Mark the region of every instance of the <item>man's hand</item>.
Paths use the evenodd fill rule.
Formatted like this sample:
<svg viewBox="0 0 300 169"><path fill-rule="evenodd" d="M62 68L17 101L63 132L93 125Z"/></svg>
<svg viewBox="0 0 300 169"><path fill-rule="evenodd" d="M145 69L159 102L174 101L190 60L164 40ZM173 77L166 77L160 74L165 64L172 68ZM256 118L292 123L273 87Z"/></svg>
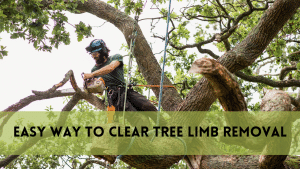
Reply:
<svg viewBox="0 0 300 169"><path fill-rule="evenodd" d="M85 73L83 76L84 81L85 79L89 79L94 77L92 73Z"/></svg>

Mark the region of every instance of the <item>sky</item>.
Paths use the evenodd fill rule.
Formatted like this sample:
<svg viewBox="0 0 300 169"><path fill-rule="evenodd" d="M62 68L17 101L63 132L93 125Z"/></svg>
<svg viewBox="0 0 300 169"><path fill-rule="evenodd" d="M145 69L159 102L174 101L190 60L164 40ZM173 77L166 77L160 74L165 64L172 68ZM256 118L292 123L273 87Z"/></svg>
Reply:
<svg viewBox="0 0 300 169"><path fill-rule="evenodd" d="M29 44L28 41L21 39L10 39L10 34L2 32L0 35L0 45L6 46L6 50L10 53L0 61L0 111L5 109L11 105L28 96L33 94L31 90L43 91L47 90L61 81L69 70L73 70L79 88L83 86L83 81L81 75L82 72L89 73L94 65L94 61L85 49L93 39L103 39L111 51L109 55L117 54L128 55L127 51L121 49L122 44L126 44L124 36L115 26L89 13L73 14L66 12L69 22L65 24L66 28L70 33L71 43L68 45L61 44L58 49L54 48L51 53L35 50L33 44ZM33 102L20 111L42 111L51 105L54 111L60 111L65 104L63 96L59 98L55 98ZM148 42L153 42L153 53L162 53L155 55L158 60L163 56L163 52L161 52L164 48L165 42L157 38L153 38L153 33L150 32L150 20L142 20L139 24ZM78 24L81 20L87 25L93 26L92 32L95 37L85 38L80 42L78 42L74 27L70 25ZM150 9L152 6L148 3L139 18L151 18L160 16L157 10ZM159 32L159 36L165 36L166 30L166 21L162 21L156 25L155 32ZM172 2L171 9L173 11L179 10L182 6L181 2ZM211 45L204 46L210 49L220 56L223 54ZM196 59L203 57L196 49L189 49L189 53L197 53ZM58 89L63 89L72 88L69 81L64 86ZM128 57L124 57L124 63L128 65ZM188 31L194 32L193 28ZM192 26L197 27L192 24ZM194 43L190 41L189 43Z"/></svg>
<svg viewBox="0 0 300 169"><path fill-rule="evenodd" d="M0 45L6 46L6 50L10 53L0 61L0 77L1 81L0 88L0 110L3 110L9 106L32 94L31 90L44 91L50 88L55 84L59 83L64 77L68 70L73 69L78 86L82 87L83 81L81 77L81 72L90 72L94 64L94 60L89 56L85 49L93 39L103 39L111 51L110 55L117 54L126 55L129 53L124 50L120 50L122 44L126 44L124 36L115 26L107 22L102 27L101 25L106 21L88 13L78 14L74 14L66 13L69 23L74 25L81 21L93 27L92 33L95 37L85 38L80 42L78 42L76 37L75 28L68 24L65 24L66 28L70 33L71 42L70 45L60 45L57 50L54 48L51 53L47 52L38 51L34 49L33 44L28 44L28 41L21 39L10 39L10 34L2 32L0 35L1 38ZM51 99L33 102L29 105L20 111L43 111L46 107L51 105L54 111L59 111L64 107L63 98L55 98ZM147 40L151 38L149 21L141 21L139 24ZM140 16L140 18L156 17L152 9L151 13L148 6ZM157 39L154 47L156 52L163 50L164 42L158 39ZM161 35L164 35L166 30L166 23L163 23L157 27L162 31ZM69 82L59 89L72 88ZM128 63L127 58L129 57L124 57L124 64ZM176 8L176 4L174 4L173 8Z"/></svg>

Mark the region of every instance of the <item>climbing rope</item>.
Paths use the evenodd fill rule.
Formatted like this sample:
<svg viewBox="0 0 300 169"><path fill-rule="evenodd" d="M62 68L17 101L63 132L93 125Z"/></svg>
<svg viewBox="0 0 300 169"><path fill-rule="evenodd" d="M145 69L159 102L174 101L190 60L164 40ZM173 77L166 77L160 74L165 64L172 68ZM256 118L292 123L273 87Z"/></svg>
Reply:
<svg viewBox="0 0 300 169"><path fill-rule="evenodd" d="M138 17L136 14L135 18L134 27L131 39L130 48L129 60L128 67L127 79L125 89L124 105L123 110L123 122L125 126L125 112L127 96L127 90L131 76L132 57L133 53L134 53L135 39L137 35L137 33L136 26L138 21ZM162 72L161 77L160 90L158 106L158 111L157 120L156 124L159 125L159 120L161 108L162 90L164 86L163 84L164 76L164 70L166 58L166 51L168 40L168 32L170 16L171 0L169 0L169 6L167 20L167 27L166 32L165 45L163 61ZM149 85L149 87L155 87L158 85ZM173 87L176 89L174 86L170 86L168 87Z"/></svg>
<svg viewBox="0 0 300 169"><path fill-rule="evenodd" d="M158 108L157 123L155 124L159 125L159 121L161 108L162 92L163 88L164 74L164 70L166 58L166 50L168 42L168 32L169 24L170 16L171 0L169 0L169 6L167 20L167 26L166 30L165 43L164 55L163 60L162 71L161 75L160 90L159 97Z"/></svg>
<svg viewBox="0 0 300 169"><path fill-rule="evenodd" d="M161 77L160 89L159 98L158 108L157 123L156 123L158 127L159 123L159 120L161 108L162 91L163 87L173 87L176 89L174 86L171 86L163 85L164 75L164 70L166 58L166 50L168 42L168 32L170 16L171 0L169 0L169 6L167 20L167 27L166 32L165 45L163 61ZM133 51L135 41L136 33L135 26L137 23L137 17L136 15L136 20L134 26L134 33L133 31L134 36L131 40L130 52L129 59L128 70L128 74L126 84L125 93L124 108L123 112L124 126L125 124L125 109L127 93L127 89L130 77L131 59ZM123 154L126 154L129 150L133 144L135 138L134 136L131 140L129 145L125 151L125 152L118 156L117 159L121 159L123 156ZM176 137L176 139L180 140L183 144L184 146L184 150L186 156L187 153L187 147L185 142L182 138ZM158 87L158 85L135 85L137 86L154 87ZM151 143L153 141L154 137L151 139ZM153 132L154 131L150 131L149 134Z"/></svg>
<svg viewBox="0 0 300 169"><path fill-rule="evenodd" d="M125 95L124 99L123 116L123 122L125 126L125 112L127 96L127 90L129 83L129 81L131 77L131 70L132 62L132 58L134 51L135 41L137 34L136 26L138 21L139 16L135 16L134 28L132 34L130 45L130 49L129 60L128 66L127 79L125 87Z"/></svg>

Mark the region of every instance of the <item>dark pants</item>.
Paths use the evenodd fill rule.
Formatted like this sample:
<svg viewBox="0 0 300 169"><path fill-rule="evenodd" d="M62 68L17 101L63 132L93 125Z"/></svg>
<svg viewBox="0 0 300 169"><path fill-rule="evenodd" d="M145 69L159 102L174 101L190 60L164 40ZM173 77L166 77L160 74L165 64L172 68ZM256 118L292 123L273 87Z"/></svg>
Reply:
<svg viewBox="0 0 300 169"><path fill-rule="evenodd" d="M147 101L146 97L140 94L132 89L128 89L127 92L127 98L125 110L128 115L127 119L132 119L128 121L130 122L130 121L134 122L132 121L138 122L136 121L141 120L146 118L140 116L144 116L149 117L156 123L157 119L157 110L155 106L148 100ZM108 94L108 101L110 105L112 104L116 109L116 111L123 111L124 106L125 92L125 88L121 87L123 88L119 88L111 89ZM166 121L160 115L160 125L166 125ZM135 111L143 111L142 113L138 113Z"/></svg>

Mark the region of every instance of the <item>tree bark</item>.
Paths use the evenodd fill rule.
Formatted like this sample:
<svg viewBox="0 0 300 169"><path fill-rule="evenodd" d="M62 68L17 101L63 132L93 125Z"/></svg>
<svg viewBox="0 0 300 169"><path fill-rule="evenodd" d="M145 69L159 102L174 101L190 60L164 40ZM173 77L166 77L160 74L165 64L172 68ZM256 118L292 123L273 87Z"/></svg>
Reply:
<svg viewBox="0 0 300 169"><path fill-rule="evenodd" d="M300 1L294 0L277 0L265 13L259 22L244 40L234 48L223 55L218 61L232 73L245 68L253 63L292 15L294 14L300 5ZM163 110L174 110L175 106L177 111L207 111L211 105L216 99L211 88L209 86L207 79L202 78L190 91L184 101L180 103L181 99L174 89L166 89L163 94L162 104ZM133 20L127 16L112 7L101 1L92 1L92 0L80 5L77 8L83 11L89 12L99 17L108 21L113 24L122 31L128 44L129 44L130 40L128 36L132 33L133 25ZM159 79L161 70L150 48L142 34L140 28L138 28L138 35L136 43L135 53L136 60L139 67L148 84L159 84ZM204 113L196 117L188 117L191 118L197 118L192 120L187 118L185 115L178 112L174 114L170 122L172 124L182 123L187 124L191 121L198 121L198 126L206 115ZM158 95L158 89L152 89L157 97ZM165 84L170 84L167 78L165 78Z"/></svg>
<svg viewBox="0 0 300 169"><path fill-rule="evenodd" d="M272 141L267 143L262 153L263 154L283 154L281 153L288 154L289 152L292 139L291 127L292 125L291 113L285 111L291 111L291 106L292 102L288 94L280 90L268 90L262 100L261 107L261 111L275 112L271 113L277 118L268 119L267 116L261 120L265 122L264 125L266 126L270 125L277 126L284 126L287 132L287 138L283 141L284 140L277 141L276 139L272 139ZM283 169L285 168L283 164L287 156L287 155L261 155L259 161L259 169Z"/></svg>
<svg viewBox="0 0 300 169"><path fill-rule="evenodd" d="M83 11L90 13L113 24L115 26L123 33L129 47L130 44L130 35L132 34L134 26L134 19L133 19L124 13L116 9L110 5L102 1L94 0L89 0L83 4L79 2L77 9ZM137 35L136 40L134 51L134 55L140 71L145 79L149 85L160 85L161 69L159 64L153 54L151 49L140 28L137 23L136 27L137 31ZM180 96L174 88L164 88L163 93L162 106L164 110L169 111L175 110L177 104L181 102L182 100ZM164 85L173 85L165 75L164 80ZM158 99L159 93L159 88L152 88L152 89Z"/></svg>
<svg viewBox="0 0 300 169"><path fill-rule="evenodd" d="M56 124L56 126L63 126L67 118L69 113L67 113L73 109L73 108L78 102L81 98L79 94L75 94L72 98L65 106L61 111L66 113L60 113L60 116ZM35 137L31 139L30 139L24 143L22 143L24 144L13 153L15 154L21 154L34 145L42 138L39 137ZM18 155L11 155L4 159L5 160L0 161L0 168L3 167L7 166L8 164L18 157L20 156ZM43 139L44 138L46 138L52 136L52 132L50 130L46 130L48 131L45 131Z"/></svg>
<svg viewBox="0 0 300 169"><path fill-rule="evenodd" d="M215 95L219 100L222 106L225 111L247 111L247 105L245 101L244 97L239 87L239 85L235 80L233 76L228 70L215 60L206 58L202 58L197 60L192 64L191 70L190 68L189 73L198 73L203 74L205 78L209 81L209 84L212 88Z"/></svg>
<svg viewBox="0 0 300 169"><path fill-rule="evenodd" d="M294 14L300 5L300 1L296 0L277 0L264 14L259 22L244 40L234 48L223 55L223 56L217 60L231 72L235 72L245 68L253 63L292 15ZM183 102L176 90L172 88L165 89L163 93L162 106L164 110L191 111L207 111L211 105L217 98L214 94L206 78L202 78L191 90ZM93 0L89 0L83 4L79 3L77 10L89 12L115 25L123 33L128 45L130 41L129 35L131 35L133 28L134 20L128 16L109 5L101 1ZM153 55L151 49L141 31L139 27L137 27L138 32L134 53L138 65L141 72L148 84L159 84L160 80L161 70L157 61ZM198 124L194 125L199 125L205 116L205 112L195 117L186 116L182 113L176 112L170 122L173 125L189 124L190 120ZM151 156L151 162L162 159L163 164L173 164L177 160L182 158L182 156L170 156L168 159L163 156ZM130 159L123 158L125 162L134 167L141 167ZM170 85L171 83L165 75L164 85ZM159 89L155 88L151 88L157 97L159 94ZM143 160L144 156L136 156L135 161ZM146 168L151 167L151 163L149 163L142 167Z"/></svg>

